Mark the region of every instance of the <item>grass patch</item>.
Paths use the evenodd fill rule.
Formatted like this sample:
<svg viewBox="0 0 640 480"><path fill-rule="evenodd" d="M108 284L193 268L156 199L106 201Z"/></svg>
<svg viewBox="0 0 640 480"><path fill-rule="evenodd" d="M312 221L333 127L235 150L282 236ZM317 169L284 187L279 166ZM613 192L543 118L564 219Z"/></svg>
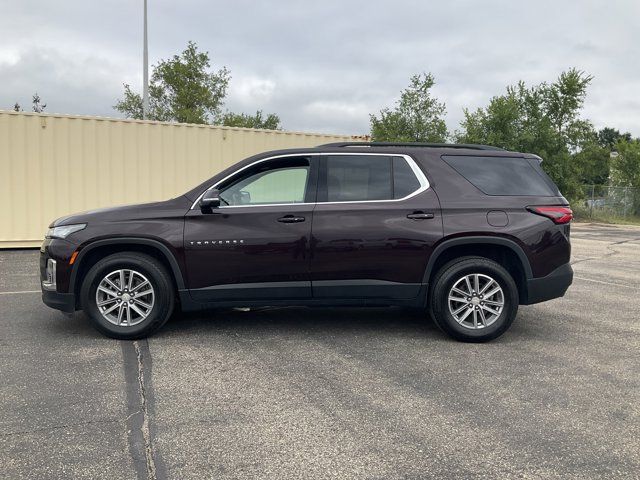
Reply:
<svg viewBox="0 0 640 480"><path fill-rule="evenodd" d="M605 208L596 208L590 209L589 207L575 204L571 206L574 213L575 220L579 222L591 222L628 225L640 225L640 216L634 215L622 215L618 212L612 211Z"/></svg>

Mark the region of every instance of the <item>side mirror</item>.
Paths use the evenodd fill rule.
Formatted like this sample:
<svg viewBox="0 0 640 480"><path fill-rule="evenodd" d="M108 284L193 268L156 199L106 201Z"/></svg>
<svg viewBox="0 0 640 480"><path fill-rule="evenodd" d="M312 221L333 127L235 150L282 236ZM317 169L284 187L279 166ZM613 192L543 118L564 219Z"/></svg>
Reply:
<svg viewBox="0 0 640 480"><path fill-rule="evenodd" d="M219 194L219 190L213 188L206 191L200 200L199 205L202 210L209 210L213 208L216 208L220 206L221 202Z"/></svg>

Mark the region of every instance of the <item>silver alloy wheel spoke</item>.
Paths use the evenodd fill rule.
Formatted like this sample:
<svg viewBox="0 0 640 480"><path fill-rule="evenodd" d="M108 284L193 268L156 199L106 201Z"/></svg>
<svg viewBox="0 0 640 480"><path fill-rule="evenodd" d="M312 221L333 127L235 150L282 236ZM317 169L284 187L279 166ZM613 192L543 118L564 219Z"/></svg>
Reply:
<svg viewBox="0 0 640 480"><path fill-rule="evenodd" d="M97 303L97 306L100 307L105 306L111 303L116 302L117 302L117 298L109 298Z"/></svg>
<svg viewBox="0 0 640 480"><path fill-rule="evenodd" d="M505 304L504 293L499 283L488 275L481 273L472 273L461 277L454 283L449 292L448 299L449 311L459 325L471 329L480 329L488 327L495 323L502 314Z"/></svg>
<svg viewBox="0 0 640 480"><path fill-rule="evenodd" d="M97 288L101 291L105 293L114 297L118 296L117 295L117 290L115 291L113 291L104 287L101 285Z"/></svg>
<svg viewBox="0 0 640 480"><path fill-rule="evenodd" d="M116 304L108 308L103 311L102 310L103 315L109 314L111 312L120 306L117 302Z"/></svg>
<svg viewBox="0 0 640 480"><path fill-rule="evenodd" d="M455 297L451 295L449 297L450 302L451 301L459 302L464 303L466 303L467 302L465 298L457 297Z"/></svg>
<svg viewBox="0 0 640 480"><path fill-rule="evenodd" d="M474 310L467 307L465 314L460 317L455 319L458 321L458 323L462 323L473 311Z"/></svg>
<svg viewBox="0 0 640 480"><path fill-rule="evenodd" d="M104 281L109 285L110 285L113 290L117 292L118 291L120 290L119 286L109 279L105 277Z"/></svg>
<svg viewBox="0 0 640 480"><path fill-rule="evenodd" d="M484 303L488 305L498 306L500 307L504 305L502 304L504 303L491 300L483 300Z"/></svg>
<svg viewBox="0 0 640 480"><path fill-rule="evenodd" d="M141 309L140 310L136 304L131 304L130 307L133 310L141 316L145 316L145 314Z"/></svg>
<svg viewBox="0 0 640 480"><path fill-rule="evenodd" d="M453 312L452 312L454 316L461 312L465 309L469 310L468 306L466 304L464 305L463 305Z"/></svg>
<svg viewBox="0 0 640 480"><path fill-rule="evenodd" d="M484 308L482 308L478 311L483 324L484 325L486 326L487 322L486 318L484 314Z"/></svg>
<svg viewBox="0 0 640 480"><path fill-rule="evenodd" d="M491 308L485 305L486 306L482 306L482 310L483 309L495 315L499 315L499 311L491 309Z"/></svg>
<svg viewBox="0 0 640 480"><path fill-rule="evenodd" d="M135 286L134 288L130 289L130 291L135 293L136 292L142 287L150 283L146 280L141 283Z"/></svg>
<svg viewBox="0 0 640 480"><path fill-rule="evenodd" d="M465 276L467 277L464 277L465 282L468 289L469 294L471 294L473 290L469 277L470 276Z"/></svg>
<svg viewBox="0 0 640 480"><path fill-rule="evenodd" d="M451 291L460 295L461 295L466 298L471 292L466 292L458 288L454 287L453 287Z"/></svg>
<svg viewBox="0 0 640 480"><path fill-rule="evenodd" d="M111 272L104 276L98 285L95 296L96 305L102 317L111 324L125 328L136 325L148 318L155 306L155 292L152 284L142 273L129 269L119 269Z"/></svg>
<svg viewBox="0 0 640 480"><path fill-rule="evenodd" d="M501 286L497 285L496 288L492 289L490 292L486 293L486 297L489 298L490 298L495 294L498 292L502 292Z"/></svg>
<svg viewBox="0 0 640 480"><path fill-rule="evenodd" d="M135 304L139 305L145 308L149 309L153 306L141 300L137 299L135 301Z"/></svg>
<svg viewBox="0 0 640 480"><path fill-rule="evenodd" d="M491 280L485 284L479 292L480 295L482 295L486 292L488 288L495 284L495 281Z"/></svg>

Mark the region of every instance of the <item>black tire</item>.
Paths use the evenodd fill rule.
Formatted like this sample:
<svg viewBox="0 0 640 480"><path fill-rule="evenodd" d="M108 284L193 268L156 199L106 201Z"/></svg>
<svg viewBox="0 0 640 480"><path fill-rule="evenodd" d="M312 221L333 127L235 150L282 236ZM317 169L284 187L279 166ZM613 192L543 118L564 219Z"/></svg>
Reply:
<svg viewBox="0 0 640 480"><path fill-rule="evenodd" d="M514 280L507 270L494 261L483 257L475 257L469 256L456 259L444 265L435 275L429 295L429 311L434 322L446 334L457 340L469 342L485 342L497 338L505 332L513 322L517 314L519 302L518 290ZM476 329L467 328L456 321L449 308L449 293L454 285L465 276L477 273L487 275L497 282L502 289L504 300L504 305L497 319L484 328Z"/></svg>
<svg viewBox="0 0 640 480"><path fill-rule="evenodd" d="M80 294L82 306L94 327L102 333L112 338L129 340L143 338L152 334L162 327L170 317L174 309L175 303L175 292L171 276L161 262L150 256L135 252L123 252L110 255L94 264L84 278ZM104 318L96 303L96 291L103 278L111 272L120 269L129 269L137 271L146 277L154 290L154 301L150 312L146 318L136 325L126 326L115 325Z"/></svg>

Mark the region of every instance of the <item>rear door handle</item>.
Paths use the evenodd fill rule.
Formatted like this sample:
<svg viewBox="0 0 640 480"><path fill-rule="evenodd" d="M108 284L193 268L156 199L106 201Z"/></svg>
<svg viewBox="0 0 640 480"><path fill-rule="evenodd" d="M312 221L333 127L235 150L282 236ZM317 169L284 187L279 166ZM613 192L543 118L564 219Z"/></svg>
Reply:
<svg viewBox="0 0 640 480"><path fill-rule="evenodd" d="M305 221L305 217L291 215L287 215L285 216L277 219L278 222L285 223L296 223L303 222Z"/></svg>
<svg viewBox="0 0 640 480"><path fill-rule="evenodd" d="M407 218L416 220L427 219L433 219L435 214L431 213L419 212L415 212L407 215Z"/></svg>

